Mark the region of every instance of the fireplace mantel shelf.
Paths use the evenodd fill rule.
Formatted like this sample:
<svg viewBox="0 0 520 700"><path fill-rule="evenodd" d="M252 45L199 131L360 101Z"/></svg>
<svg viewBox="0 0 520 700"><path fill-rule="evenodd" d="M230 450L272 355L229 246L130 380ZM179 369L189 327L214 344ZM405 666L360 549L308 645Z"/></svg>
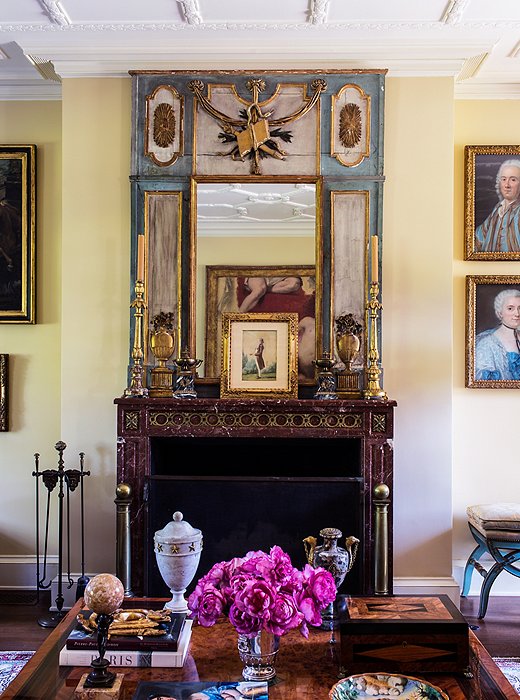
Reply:
<svg viewBox="0 0 520 700"><path fill-rule="evenodd" d="M356 531L361 541L358 557L360 570L358 592L368 594L374 592L376 562L374 557L376 508L374 493L380 483L393 489L393 415L396 402L391 400L331 400L297 399L284 400L257 398L238 399L190 398L115 398L118 413L117 482L130 484L133 495L131 510L132 530L131 557L133 591L148 594L146 573L153 564L146 545L153 533L154 516L150 511L150 488L176 488L174 500L180 500L183 485L190 478L192 495L195 488L203 507L215 501L215 482L227 479L232 483L231 469L240 472L239 479L265 482L267 490L261 498L269 498L270 489L285 488L276 484L291 482L294 486L284 497L299 498L305 488L297 485L306 482L316 482L325 491L345 494L344 506L332 518L346 530L352 529L348 519L353 507L359 512ZM392 581L392 507L390 499L387 506L388 520L388 581ZM310 512L302 504L294 519L309 522ZM251 468L251 456L264 455L263 467ZM201 476L210 490L205 496L201 490ZM265 511L265 503L258 503L258 507ZM328 518L321 513L320 522Z"/></svg>
<svg viewBox="0 0 520 700"><path fill-rule="evenodd" d="M209 429L213 435L223 434L228 435L231 431L241 435L271 436L273 431L285 437L298 436L303 432L308 436L344 436L344 431L354 434L368 434L391 438L393 431L393 409L396 401L366 400L320 400L304 399L282 400L257 398L245 399L221 399L201 398L184 400L165 398L121 398L115 400L119 414L119 435L131 437L140 434L144 429L147 434L158 435L168 433L172 430L178 435L206 435Z"/></svg>

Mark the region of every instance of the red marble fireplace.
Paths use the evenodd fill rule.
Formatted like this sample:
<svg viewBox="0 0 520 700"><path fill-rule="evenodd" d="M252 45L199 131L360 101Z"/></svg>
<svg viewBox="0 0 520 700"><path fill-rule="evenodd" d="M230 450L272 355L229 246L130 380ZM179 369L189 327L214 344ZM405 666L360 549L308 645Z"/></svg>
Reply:
<svg viewBox="0 0 520 700"><path fill-rule="evenodd" d="M170 520L174 511L181 510L186 520L203 531L204 546L197 576L204 574L214 562L242 555L251 549L268 549L276 543L288 551L297 567L306 563L302 538L317 534L324 527L338 527L345 537L353 534L361 540L356 562L342 586L351 593L376 594L376 548L382 546L376 525L378 516L374 488L383 482L392 490L393 480L392 436L394 402L374 400L324 401L320 400L226 399L203 398L188 400L149 398L116 398L118 416L118 451L117 480L131 485L133 496L131 508L131 580L134 594L167 595L167 590L158 572L153 553L153 534ZM387 527L385 568L391 594L392 568L392 498L384 506Z"/></svg>

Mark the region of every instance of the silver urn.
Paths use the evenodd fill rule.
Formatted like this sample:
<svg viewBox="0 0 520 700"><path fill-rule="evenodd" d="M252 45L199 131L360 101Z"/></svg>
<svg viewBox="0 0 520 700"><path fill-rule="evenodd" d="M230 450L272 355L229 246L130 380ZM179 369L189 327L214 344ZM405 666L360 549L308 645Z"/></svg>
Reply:
<svg viewBox="0 0 520 700"><path fill-rule="evenodd" d="M324 539L322 544L318 546L316 537L309 536L303 541L308 563L315 568L322 567L333 575L337 590L341 586L347 574L354 564L359 543L359 539L353 536L346 537L345 548L339 546L338 541L342 536L341 530L334 528L323 528L318 534ZM324 623L336 619L332 602L321 613Z"/></svg>
<svg viewBox="0 0 520 700"><path fill-rule="evenodd" d="M173 515L173 519L161 530L156 531L154 537L154 550L159 570L164 581L172 594L172 599L163 606L175 612L187 612L188 608L184 593L194 577L199 564L203 541L201 530L193 527L187 522L183 520L183 514L177 510Z"/></svg>

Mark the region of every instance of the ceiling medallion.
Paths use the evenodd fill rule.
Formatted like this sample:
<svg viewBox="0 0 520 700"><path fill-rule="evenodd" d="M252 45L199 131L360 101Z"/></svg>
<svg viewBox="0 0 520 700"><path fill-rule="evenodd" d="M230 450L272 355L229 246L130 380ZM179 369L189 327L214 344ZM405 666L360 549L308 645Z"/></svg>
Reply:
<svg viewBox="0 0 520 700"><path fill-rule="evenodd" d="M279 127L303 117L316 103L321 93L327 86L325 81L321 79L314 80L311 85L314 92L310 100L293 113L282 118L269 120L272 111L263 113L259 104L259 96L266 88L265 80L260 79L249 79L246 85L252 94L252 100L246 109L240 110L238 119L233 118L221 112L212 105L210 100L203 94L204 84L201 80L190 81L188 88L193 92L201 107L218 122L223 130L218 137L225 143L236 143L231 151L219 155L229 156L234 160L244 160L246 156L251 159L251 174L261 174L260 162L262 158L271 157L284 160L287 153L281 149L276 138L289 143L292 139L292 132L278 128L271 132L271 127Z"/></svg>
<svg viewBox="0 0 520 700"><path fill-rule="evenodd" d="M343 106L340 112L339 127L339 135L340 141L345 148L352 148L360 142L362 134L362 116L360 108L355 103L348 103Z"/></svg>
<svg viewBox="0 0 520 700"><path fill-rule="evenodd" d="M159 103L154 111L153 128L153 135L154 141L160 148L165 148L173 144L175 136L175 116L173 107L167 103Z"/></svg>

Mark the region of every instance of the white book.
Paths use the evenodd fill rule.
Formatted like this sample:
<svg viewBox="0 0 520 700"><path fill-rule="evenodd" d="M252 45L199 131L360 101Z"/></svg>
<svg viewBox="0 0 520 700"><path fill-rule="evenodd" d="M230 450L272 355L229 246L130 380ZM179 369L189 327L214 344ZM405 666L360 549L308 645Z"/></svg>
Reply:
<svg viewBox="0 0 520 700"><path fill-rule="evenodd" d="M179 640L177 652L160 651L142 652L135 650L110 650L105 653L105 657L109 662L111 666L118 667L182 667L184 663L188 650L191 637L192 620L186 619ZM90 666L93 659L97 658L98 654L96 650L75 649L71 650L65 647L60 651L59 660L59 666Z"/></svg>

